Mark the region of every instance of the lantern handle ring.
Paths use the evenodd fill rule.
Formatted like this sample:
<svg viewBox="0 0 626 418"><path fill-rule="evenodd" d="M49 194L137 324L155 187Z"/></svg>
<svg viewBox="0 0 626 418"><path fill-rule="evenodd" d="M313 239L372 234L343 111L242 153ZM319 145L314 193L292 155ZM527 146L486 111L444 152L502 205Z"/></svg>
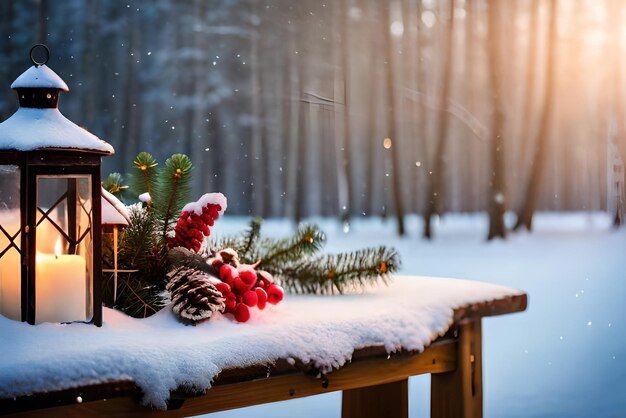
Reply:
<svg viewBox="0 0 626 418"><path fill-rule="evenodd" d="M30 54L30 59L33 64L36 68L47 63L50 57L50 52L48 47L44 44L38 43L33 46L30 51L29 56ZM41 62L36 60L33 53L38 48L42 48L45 52L45 59Z"/></svg>

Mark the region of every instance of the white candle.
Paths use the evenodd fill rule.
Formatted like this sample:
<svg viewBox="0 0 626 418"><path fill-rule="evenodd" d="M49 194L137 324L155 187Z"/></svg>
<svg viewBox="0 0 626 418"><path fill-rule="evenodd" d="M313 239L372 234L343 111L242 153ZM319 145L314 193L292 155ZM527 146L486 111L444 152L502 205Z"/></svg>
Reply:
<svg viewBox="0 0 626 418"><path fill-rule="evenodd" d="M59 238L54 255L48 254L37 254L36 261L36 323L49 322L59 322L82 321L86 320L86 261L82 256L74 255L60 254L61 242Z"/></svg>

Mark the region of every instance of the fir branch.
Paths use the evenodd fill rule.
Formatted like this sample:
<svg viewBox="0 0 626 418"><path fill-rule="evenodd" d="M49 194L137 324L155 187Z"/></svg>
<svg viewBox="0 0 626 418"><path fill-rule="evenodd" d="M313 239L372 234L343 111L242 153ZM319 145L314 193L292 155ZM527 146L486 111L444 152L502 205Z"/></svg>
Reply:
<svg viewBox="0 0 626 418"><path fill-rule="evenodd" d="M124 180L122 174L114 172L109 174L107 178L102 182L102 187L110 193L120 199L124 198L127 192L129 186L124 185Z"/></svg>
<svg viewBox="0 0 626 418"><path fill-rule="evenodd" d="M157 186L158 163L150 153L146 152L140 152L133 162L133 170L129 175L129 181L133 193L138 196L144 193L149 193L151 198ZM151 203L149 202L147 206L150 207Z"/></svg>
<svg viewBox="0 0 626 418"><path fill-rule="evenodd" d="M153 213L148 211L144 208L137 204L128 208L129 220L129 224L120 237L119 251L121 260L131 268L142 268L141 263L147 254L151 254L153 249L157 244L157 237L155 233L157 221Z"/></svg>
<svg viewBox="0 0 626 418"><path fill-rule="evenodd" d="M240 245L239 244L237 250L239 258L244 262L251 264L258 260L251 260L249 257L250 255L255 253L257 244L260 236L262 222L262 218L258 217L254 217L250 222L249 228L246 232L241 241L242 241Z"/></svg>
<svg viewBox="0 0 626 418"><path fill-rule="evenodd" d="M118 286L117 299L115 303L112 302L113 285L113 274L106 274L103 281L103 299L107 301L107 305L120 310L131 316L138 318L144 318L150 316L163 308L169 301L168 294L156 286L147 284L137 278L136 274L132 273L118 274Z"/></svg>
<svg viewBox="0 0 626 418"><path fill-rule="evenodd" d="M345 253L305 259L285 266L272 266L264 268L270 273L286 288L297 293L309 293L324 294L337 292L342 293L348 288L356 288L381 281L386 284L390 274L395 272L400 268L399 256L395 250L382 247L359 250L351 253Z"/></svg>
<svg viewBox="0 0 626 418"><path fill-rule="evenodd" d="M162 238L164 241L174 219L178 216L181 209L190 198L191 190L190 181L192 180L190 175L193 167L189 158L183 154L174 154L166 161L164 169L159 173L158 180L158 190L155 196L152 196L153 204L162 223Z"/></svg>
<svg viewBox="0 0 626 418"><path fill-rule="evenodd" d="M264 249L255 258L261 261L257 268L269 271L272 267L282 265L299 260L306 256L314 254L322 248L326 240L325 234L321 231L317 225L305 225L299 227L294 237L280 240L264 240L263 245Z"/></svg>

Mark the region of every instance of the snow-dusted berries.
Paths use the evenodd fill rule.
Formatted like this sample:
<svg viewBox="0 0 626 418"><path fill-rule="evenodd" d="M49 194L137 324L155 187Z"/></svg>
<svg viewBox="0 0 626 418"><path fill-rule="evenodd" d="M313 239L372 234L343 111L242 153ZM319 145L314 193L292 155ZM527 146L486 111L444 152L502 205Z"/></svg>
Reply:
<svg viewBox="0 0 626 418"><path fill-rule="evenodd" d="M198 252L201 247L205 237L210 236L210 228L214 223L226 210L227 202L223 194L219 193L204 194L198 201L185 205L175 226L174 235L167 238L168 247L173 248L179 246Z"/></svg>
<svg viewBox="0 0 626 418"><path fill-rule="evenodd" d="M225 301L225 313L231 313L238 322L246 322L250 317L250 309L256 307L263 310L268 302L272 304L277 304L283 299L284 293L281 287L273 283L271 275L263 271L257 271L254 266L237 263L236 253L232 255L232 250L228 249L217 253L215 258L209 260L208 263L219 272L219 277L222 282L214 286L223 294Z"/></svg>

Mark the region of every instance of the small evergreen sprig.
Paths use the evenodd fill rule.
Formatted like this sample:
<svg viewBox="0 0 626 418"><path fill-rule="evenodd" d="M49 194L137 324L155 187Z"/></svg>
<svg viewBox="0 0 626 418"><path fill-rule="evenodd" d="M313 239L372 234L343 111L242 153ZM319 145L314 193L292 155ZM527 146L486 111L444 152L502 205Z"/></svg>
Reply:
<svg viewBox="0 0 626 418"><path fill-rule="evenodd" d="M247 264L255 264L258 269L266 271L274 276L278 283L295 293L311 293L318 294L341 293L351 289L356 289L380 282L387 283L391 273L398 271L400 264L399 255L395 250L383 246L344 253L329 255L317 255L326 242L326 235L315 225L300 226L293 237L282 239L262 239L260 234L262 219L256 218L251 221L249 229L242 236L210 240L209 245L213 252L226 248L232 248L237 252L241 262Z"/></svg>
<svg viewBox="0 0 626 418"><path fill-rule="evenodd" d="M312 293L316 294L343 293L349 288L358 289L378 281L387 282L389 278L389 273L397 271L399 267L399 257L395 250L382 246L377 248L370 248L348 253L329 255L304 260L284 266L273 266L267 270L286 288L295 293Z"/></svg>
<svg viewBox="0 0 626 418"><path fill-rule="evenodd" d="M158 173L156 185L157 185L155 195L151 196L153 205L158 216L162 223L162 237L164 241L174 221L179 215L181 208L190 200L191 190L191 174L193 167L189 158L183 154L175 154L166 160L164 169Z"/></svg>
<svg viewBox="0 0 626 418"><path fill-rule="evenodd" d="M157 279L160 275L164 274L163 267L159 261L163 259L161 252L160 238L157 233L158 221L153 212L150 211L140 205L134 205L129 207L129 224L120 236L119 245L119 264L121 269L127 269L138 270L138 276L142 281L149 282L156 284L161 284L161 280Z"/></svg>
<svg viewBox="0 0 626 418"><path fill-rule="evenodd" d="M250 263L250 256L254 254L256 250L258 240L260 235L262 220L260 217L255 217L250 221L250 225L248 230L243 237L241 244L239 246L238 256L243 260L245 260Z"/></svg>
<svg viewBox="0 0 626 418"><path fill-rule="evenodd" d="M102 182L102 187L110 193L118 198L123 199L128 190L128 186L124 184L124 180L122 174L115 172L109 174L107 178Z"/></svg>
<svg viewBox="0 0 626 418"><path fill-rule="evenodd" d="M113 275L105 275L103 282L103 299L106 305L111 306L126 313L128 315L138 318L145 318L152 315L160 310L169 303L169 298L166 292L161 289L157 286L147 283L137 278L134 274L128 273L123 273L118 275L118 287L117 298L115 302L113 300Z"/></svg>
<svg viewBox="0 0 626 418"><path fill-rule="evenodd" d="M259 249L254 253L253 258L257 260L259 269L265 270L269 267L276 265L280 265L305 258L312 255L320 250L324 245L326 241L326 236L317 225L302 225L297 230L294 237L276 240L263 240L258 246Z"/></svg>
<svg viewBox="0 0 626 418"><path fill-rule="evenodd" d="M146 152L140 152L133 162L133 170L129 175L129 180L132 191L137 196L147 192L152 198L153 192L157 189L158 163L150 153ZM150 203L148 203L148 207L150 207Z"/></svg>

